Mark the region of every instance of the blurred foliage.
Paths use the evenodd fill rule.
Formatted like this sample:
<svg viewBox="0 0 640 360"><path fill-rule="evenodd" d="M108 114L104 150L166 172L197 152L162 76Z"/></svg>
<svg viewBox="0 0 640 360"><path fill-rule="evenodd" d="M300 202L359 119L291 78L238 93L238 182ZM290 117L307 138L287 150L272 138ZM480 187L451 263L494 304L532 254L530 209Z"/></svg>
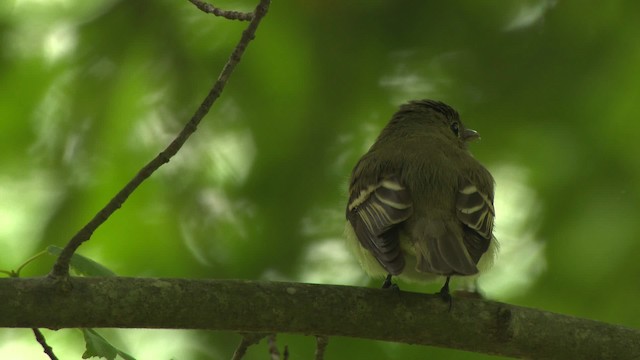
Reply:
<svg viewBox="0 0 640 360"><path fill-rule="evenodd" d="M449 1L275 1L218 103L182 151L141 186L79 251L121 275L289 280L379 286L379 282L367 280L341 242L346 182L352 167L400 103L417 98L441 99L458 109L467 125L479 131L484 138L470 150L497 175L497 233L503 249L483 288L491 299L640 328L640 186L640 144L632 137L639 132L640 30L637 24L640 3L629 0L585 1L524 0L508 2L463 0ZM186 0L78 1L5 0L0 3L0 225L0 269L12 269L49 245L63 246L143 165L164 148L193 113L215 79L246 23L228 21L201 13ZM102 335L135 357L189 359L229 358L240 338L237 334L188 331L114 330ZM330 338L327 359L483 359L492 357L442 349L345 338ZM28 330L0 331L0 357L42 358L41 350ZM84 348L76 331L44 332L50 344L61 358L79 358ZM281 334L277 342L296 358L312 358L314 338ZM25 277L48 273L53 261L45 258L22 270ZM242 0L214 2L225 9L250 11L256 3ZM248 350L247 359L267 358L265 342ZM439 288L402 284L405 289L427 292Z"/></svg>

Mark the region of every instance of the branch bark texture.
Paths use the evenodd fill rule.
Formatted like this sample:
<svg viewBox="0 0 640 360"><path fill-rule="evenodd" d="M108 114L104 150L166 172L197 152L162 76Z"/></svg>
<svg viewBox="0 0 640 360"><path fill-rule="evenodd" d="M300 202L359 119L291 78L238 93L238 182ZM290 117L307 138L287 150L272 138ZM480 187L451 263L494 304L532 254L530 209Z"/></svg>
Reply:
<svg viewBox="0 0 640 360"><path fill-rule="evenodd" d="M452 311L438 296L398 291L343 286L251 281L130 278L70 278L71 289L60 286L53 278L27 278L0 279L0 298L4 301L0 311L0 327L44 327L53 329L83 327L201 329L241 332L274 333L287 332L307 335L344 336L453 348L496 355L542 359L640 359L640 330L496 302L455 297Z"/></svg>

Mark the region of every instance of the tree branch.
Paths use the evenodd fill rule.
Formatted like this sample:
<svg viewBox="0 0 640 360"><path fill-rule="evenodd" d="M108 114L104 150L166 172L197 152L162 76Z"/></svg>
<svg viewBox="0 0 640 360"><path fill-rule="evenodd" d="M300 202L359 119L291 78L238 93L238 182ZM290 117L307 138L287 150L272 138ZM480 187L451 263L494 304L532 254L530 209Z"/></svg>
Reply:
<svg viewBox="0 0 640 360"><path fill-rule="evenodd" d="M42 347L45 354L52 360L58 360L58 359L53 351L53 349L48 345L44 336L41 331L37 328L33 328L32 330L36 339L36 340Z"/></svg>
<svg viewBox="0 0 640 360"><path fill-rule="evenodd" d="M272 360L281 360L280 352L279 352L276 339L276 335L277 334L273 333L268 336L267 337L267 341L270 358Z"/></svg>
<svg viewBox="0 0 640 360"><path fill-rule="evenodd" d="M328 344L328 337L326 336L316 336L316 343L315 360L323 360L325 351Z"/></svg>
<svg viewBox="0 0 640 360"><path fill-rule="evenodd" d="M213 15L223 17L230 20L248 21L252 19L254 13L249 13L234 11L223 10L212 5L206 2L199 0L188 0L193 4L199 9L203 12L213 14Z"/></svg>
<svg viewBox="0 0 640 360"><path fill-rule="evenodd" d="M243 333L240 343L236 349L233 355L232 360L241 360L244 356L249 347L255 344L259 343L260 340L265 337L265 334L255 333Z"/></svg>
<svg viewBox="0 0 640 360"><path fill-rule="evenodd" d="M81 229L71 239L65 247L55 263L49 276L53 278L59 279L68 277L70 258L80 245L89 239L95 230L109 218L115 211L119 209L136 188L161 166L168 162L181 148L187 140L196 130L199 123L208 112L223 90L231 74L240 60L249 42L254 38L258 25L268 11L270 0L261 0L254 12L251 22L243 32L240 40L234 49L209 93L195 113L175 139L159 154L142 168L135 177L131 180Z"/></svg>
<svg viewBox="0 0 640 360"><path fill-rule="evenodd" d="M497 355L541 359L575 358L586 359L632 359L640 357L640 330L496 302L455 297L452 311L438 296L398 291L343 286L251 281L128 278L69 278L71 291L62 291L50 277L29 279L15 278L0 279L0 298L4 300L0 312L0 327L54 328L91 327L202 329L242 332L315 334L325 336L345 336L452 348Z"/></svg>

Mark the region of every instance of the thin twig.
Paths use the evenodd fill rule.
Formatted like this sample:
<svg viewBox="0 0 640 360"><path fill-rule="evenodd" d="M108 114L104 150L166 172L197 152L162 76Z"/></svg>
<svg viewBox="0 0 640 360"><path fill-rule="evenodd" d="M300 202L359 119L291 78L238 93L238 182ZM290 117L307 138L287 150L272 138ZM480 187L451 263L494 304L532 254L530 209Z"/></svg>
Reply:
<svg viewBox="0 0 640 360"><path fill-rule="evenodd" d="M243 358L246 353L247 349L252 345L257 344L266 334L252 333L243 333L241 341L235 351L233 355L232 360L239 360Z"/></svg>
<svg viewBox="0 0 640 360"><path fill-rule="evenodd" d="M12 276L19 277L20 275L20 273L24 267L25 267L30 263L43 255L47 253L47 251L45 250L36 254L28 259L21 265L19 267L15 272L16 273Z"/></svg>
<svg viewBox="0 0 640 360"><path fill-rule="evenodd" d="M65 247L55 263L49 276L58 279L68 278L69 272L69 263L72 255L82 243L88 240L96 229L108 219L115 211L119 209L136 188L161 166L168 162L181 148L187 140L196 130L198 125L220 95L233 71L240 60L248 44L254 37L259 24L268 11L270 0L260 0L254 12L254 17L242 34L241 38L228 59L212 88L198 109L175 139L171 142L169 146L143 167L134 178L121 189L79 232L75 234Z"/></svg>
<svg viewBox="0 0 640 360"><path fill-rule="evenodd" d="M326 347L327 347L329 338L326 336L322 336L318 335L317 337L316 335L316 343L315 360L323 360Z"/></svg>
<svg viewBox="0 0 640 360"><path fill-rule="evenodd" d="M268 337L268 344L269 352L271 360L280 360L280 355L279 351L277 347L276 336L276 334L270 334Z"/></svg>
<svg viewBox="0 0 640 360"><path fill-rule="evenodd" d="M203 1L199 0L188 0L197 7L203 12L213 14L213 15L223 17L230 20L249 21L253 18L253 13L240 12L236 11L231 11L223 10Z"/></svg>
<svg viewBox="0 0 640 360"><path fill-rule="evenodd" d="M38 328L32 328L32 330L38 343L40 343L43 348L44 353L52 360L58 360L58 359L55 355L52 348L48 345L44 336Z"/></svg>

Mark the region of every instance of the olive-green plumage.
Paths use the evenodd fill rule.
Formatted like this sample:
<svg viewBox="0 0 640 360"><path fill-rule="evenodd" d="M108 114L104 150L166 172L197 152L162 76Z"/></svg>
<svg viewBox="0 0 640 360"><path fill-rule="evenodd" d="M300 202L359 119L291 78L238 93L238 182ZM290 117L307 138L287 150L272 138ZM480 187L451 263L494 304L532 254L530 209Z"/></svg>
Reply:
<svg viewBox="0 0 640 360"><path fill-rule="evenodd" d="M475 131L465 128L456 111L441 102L429 100L421 100L402 105L383 130L371 148L359 161L352 172L349 189L350 196L346 212L347 222L347 237L366 272L373 276L395 275L412 280L432 280L440 276L467 276L477 274L480 260L491 262L497 242L492 234L495 211L493 207L494 181L490 173L468 152L466 143L479 137Z"/></svg>

